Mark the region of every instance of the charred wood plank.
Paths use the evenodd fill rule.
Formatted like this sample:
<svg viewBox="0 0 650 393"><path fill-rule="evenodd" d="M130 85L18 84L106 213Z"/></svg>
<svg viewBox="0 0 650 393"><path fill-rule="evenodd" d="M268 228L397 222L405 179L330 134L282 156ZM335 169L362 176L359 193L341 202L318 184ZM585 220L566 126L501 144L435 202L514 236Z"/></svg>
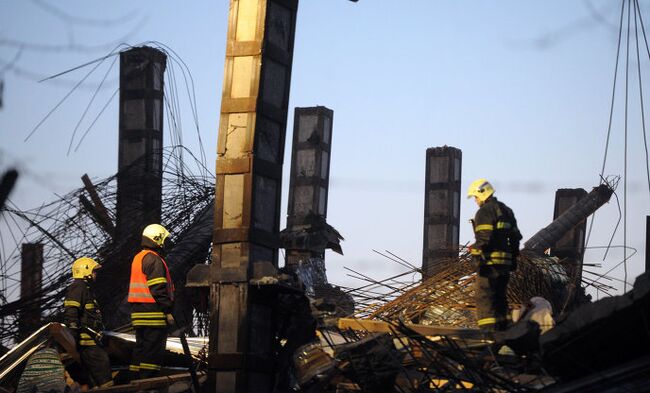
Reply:
<svg viewBox="0 0 650 393"><path fill-rule="evenodd" d="M466 339L485 339L490 337L489 333L480 329L457 328L412 324L405 324L405 326L418 333L424 336L445 336L456 337ZM367 320L347 318L339 318L338 323L339 329L348 329L371 332L383 332L390 333L396 331L395 326L387 322L371 320Z"/></svg>
<svg viewBox="0 0 650 393"><path fill-rule="evenodd" d="M108 211L97 193L95 186L90 179L86 173L81 178L84 184L84 187L90 196L94 212L90 213L94 215L101 221L97 221L107 233L113 237L115 233L115 227L108 213Z"/></svg>

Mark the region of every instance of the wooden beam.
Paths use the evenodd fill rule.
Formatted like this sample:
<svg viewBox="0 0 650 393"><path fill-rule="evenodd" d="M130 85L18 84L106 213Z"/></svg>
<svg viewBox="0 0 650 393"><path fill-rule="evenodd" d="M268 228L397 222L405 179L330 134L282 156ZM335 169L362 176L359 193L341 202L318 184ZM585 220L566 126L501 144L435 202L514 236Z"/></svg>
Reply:
<svg viewBox="0 0 650 393"><path fill-rule="evenodd" d="M180 373L182 374L177 374L153 378L144 379L131 381L131 383L127 385L119 385L103 388L98 388L92 389L93 393L108 393L129 392L133 392L164 387L169 387L173 384L187 382L189 388L181 391L190 391L191 379L190 373ZM205 380L205 372L196 372L201 382Z"/></svg>
<svg viewBox="0 0 650 393"><path fill-rule="evenodd" d="M434 326L406 323L407 327L424 336L447 336L468 339L492 339L492 335L484 330L479 329L461 328ZM371 320L367 320L348 318L340 318L338 321L338 329L350 329L360 331L394 333L397 329L396 325L387 322Z"/></svg>
<svg viewBox="0 0 650 393"><path fill-rule="evenodd" d="M98 210L84 195L80 195L79 199L82 206L90 215L93 220L112 238L114 238L115 232L115 228L110 221L106 221L105 219Z"/></svg>
<svg viewBox="0 0 650 393"><path fill-rule="evenodd" d="M92 182L87 174L84 174L81 178L83 183L86 190L90 196L92 202L98 216L101 220L103 224L100 223L107 231L112 237L114 235L115 229L114 225L108 213L108 211L97 193L95 185Z"/></svg>

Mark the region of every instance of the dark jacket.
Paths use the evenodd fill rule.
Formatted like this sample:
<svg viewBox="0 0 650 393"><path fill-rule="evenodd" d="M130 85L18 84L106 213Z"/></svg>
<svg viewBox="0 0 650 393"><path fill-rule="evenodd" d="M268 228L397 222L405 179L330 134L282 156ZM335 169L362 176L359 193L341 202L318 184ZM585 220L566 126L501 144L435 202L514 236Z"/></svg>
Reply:
<svg viewBox="0 0 650 393"><path fill-rule="evenodd" d="M68 287L64 302L64 324L72 329L78 329L74 333L79 334L79 345L96 345L87 331L82 328L87 327L95 331L99 331L103 330L102 316L91 285L89 282L83 279L74 279L72 284Z"/></svg>
<svg viewBox="0 0 650 393"><path fill-rule="evenodd" d="M474 221L474 229L476 241L472 246L472 255L479 257L481 265L501 265L514 267L519 250L519 243L522 238L514 214L511 209L501 202L495 197L489 197L476 213Z"/></svg>

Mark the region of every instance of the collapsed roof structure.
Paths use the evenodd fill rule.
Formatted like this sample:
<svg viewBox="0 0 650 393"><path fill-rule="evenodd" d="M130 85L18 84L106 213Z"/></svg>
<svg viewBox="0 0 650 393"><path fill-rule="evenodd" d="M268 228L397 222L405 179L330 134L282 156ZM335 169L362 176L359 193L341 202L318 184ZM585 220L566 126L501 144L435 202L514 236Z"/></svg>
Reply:
<svg viewBox="0 0 650 393"><path fill-rule="evenodd" d="M278 305L295 325L308 330L312 319L317 321L319 341L307 338L291 347L290 362L275 370L279 375L290 371L290 378L277 376L294 389L309 391L383 391L443 391L461 388L477 391L501 390L510 391L529 391L560 383L574 383L584 372L566 373L572 360L565 356L567 347L574 351L576 337L582 337L585 326L576 326L571 320L585 321L585 317L575 317L537 338L522 346L517 344L521 334L511 333L515 338L494 336L476 329L473 308L473 266L469 255L462 251L459 257L443 262L446 267L429 278L396 288L395 283L386 286L397 290L395 296L377 295L363 287L346 290L356 301L355 315L349 315L350 306L337 307L336 301L346 301L340 297L319 298L313 290L306 299L303 284L316 281L325 273L317 268L323 263L310 257L298 262L294 270L297 276L279 274L255 285L282 285L286 290ZM91 238L104 230L83 203L86 186L68 194L59 201L32 213L10 209L6 212L29 221L31 230L38 231L49 261L54 262L48 270L61 275L50 274L41 290L28 300L17 300L3 307L2 321L7 327L5 341L20 335L16 315L22 316L43 298L44 320L56 320L60 305L62 283L67 280L67 265L72 255L104 252L115 249L97 241L73 242L80 236ZM508 296L511 305L524 304L533 296L543 296L551 302L558 315L588 301L580 291L579 281L566 266L568 261L544 255L540 250L546 248L608 200L613 189L604 183L541 231L548 240L539 247L528 246L523 251L509 288ZM174 277L183 277L197 261L208 259L212 205L210 194L210 180L171 169L171 163L166 171L164 200L169 201L174 210L163 211L174 233L178 233L179 245L169 257ZM204 318L190 319L199 337L190 351L194 363L172 353L181 353L179 339L170 338L167 345L171 355L164 361L168 370L196 367L201 385L205 387L208 343ZM66 343L64 329L49 322L4 356L1 361L8 373L1 378L4 387L16 381L16 372L42 341L43 332L54 329L59 340ZM110 331L105 332L107 349L115 366L126 367L133 335ZM186 372L171 372L168 380L136 381L110 391L134 391L143 387L168 386L175 383L176 388L190 390L191 376ZM645 286L639 288L618 303L613 309L634 307L618 314L636 318L645 299ZM525 357L543 353L536 363L525 368L517 357L500 355L491 349L494 342L508 342ZM92 186L109 213L114 196L114 176ZM629 354L615 362L597 363L603 371L624 361L633 361L643 354ZM595 312L579 307L576 313L583 315L602 315L600 320L611 320L612 315L605 311ZM166 153L167 163L180 162L173 157L174 149ZM603 357L591 355L588 359L597 362ZM567 362L567 367L552 367L562 361ZM194 303L203 296L193 293ZM190 201L180 206L171 201ZM176 212L184 212L182 219L174 216ZM570 217L572 224L559 225ZM525 244L532 245L539 233ZM550 374L543 370L545 366L555 371ZM110 264L110 254L106 254L106 263ZM603 306L587 305L602 310ZM331 230L321 225L321 230Z"/></svg>
<svg viewBox="0 0 650 393"><path fill-rule="evenodd" d="M597 353L585 351L591 340L607 336L618 322L637 326L621 343L636 339L647 343L648 277L640 277L631 293L589 305L581 289L580 261L545 255L546 248L555 248L562 237L607 201L616 187L604 181L526 243L508 293L512 306L525 304L533 295L546 297L557 314L568 317L540 336L540 327L525 320L502 335L474 329L472 260L458 245L458 188L460 184L460 150L446 147L431 152L434 160L427 164L425 243L445 252L424 254L426 266L409 271L423 273L424 281L401 283L391 280L345 291L327 283L324 268L324 248L340 251L341 234L325 221L332 113L324 107L310 108L304 129L297 125L296 144L306 148L298 160L308 164L301 170L292 170L296 188L289 205L300 208L280 236L279 220L282 166L297 0L269 0L265 2L232 2L219 135L216 181L208 172L193 176L181 158L182 147L161 151L164 56L150 48L133 48L122 55L120 133L120 166L117 175L94 183L86 176L83 187L48 205L25 212L10 206L4 216L10 217L15 245L3 261L2 343L8 348L0 363L7 372L0 376L1 389L11 391L27 357L39 348L48 333L65 349L65 362L74 364L74 348L63 326L56 324L70 260L82 255L96 255L106 267L97 289L109 330L102 333L119 381L128 361L131 336L124 299L129 263L143 222L163 222L176 235L178 245L167 258L179 292L176 315L195 338L185 345L182 332L168 341L164 380L133 381L99 391L132 391L184 383L177 391L300 391L311 392L534 391L567 391L600 383L603 375L625 383L626 388L646 386L648 379L642 372L648 358L639 350L612 357L615 347ZM15 297L19 286L5 281L25 261L22 271L37 284ZM280 246L290 250L286 269L280 269L277 259ZM389 288L389 294L374 292L377 285ZM500 353L502 344L510 347L515 353ZM582 353L581 367L575 367L576 354ZM25 238L34 246L22 247Z"/></svg>

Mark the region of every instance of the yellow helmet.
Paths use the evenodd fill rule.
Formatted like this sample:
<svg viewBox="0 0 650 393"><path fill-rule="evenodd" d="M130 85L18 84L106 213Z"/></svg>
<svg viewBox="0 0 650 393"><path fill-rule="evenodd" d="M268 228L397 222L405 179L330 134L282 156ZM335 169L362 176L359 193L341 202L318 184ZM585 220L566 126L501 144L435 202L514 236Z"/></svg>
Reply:
<svg viewBox="0 0 650 393"><path fill-rule="evenodd" d="M494 194L495 190L491 184L487 180L482 178L474 181L469 186L467 194L468 198L474 197L478 198L482 203L487 199Z"/></svg>
<svg viewBox="0 0 650 393"><path fill-rule="evenodd" d="M145 237L155 243L158 247L162 248L166 240L170 235L169 231L161 225L157 224L151 224L144 228L142 235L144 239Z"/></svg>
<svg viewBox="0 0 650 393"><path fill-rule="evenodd" d="M83 257L75 260L72 265L72 277L76 279L83 279L88 278L92 276L93 270L101 268L100 264L91 258L87 257Z"/></svg>

